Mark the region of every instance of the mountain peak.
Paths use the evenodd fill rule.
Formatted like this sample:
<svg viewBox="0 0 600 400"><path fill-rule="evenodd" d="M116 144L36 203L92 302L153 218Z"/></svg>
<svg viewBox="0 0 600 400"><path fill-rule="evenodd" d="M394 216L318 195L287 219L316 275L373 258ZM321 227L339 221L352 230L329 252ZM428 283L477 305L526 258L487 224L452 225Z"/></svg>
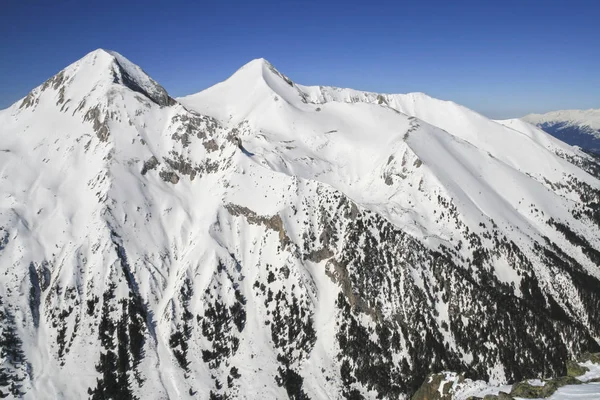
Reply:
<svg viewBox="0 0 600 400"><path fill-rule="evenodd" d="M119 54L115 52L115 51L102 48L98 48L98 49L91 51L85 55L82 59L89 57L105 56L109 56L112 57L114 53L115 54Z"/></svg>
<svg viewBox="0 0 600 400"><path fill-rule="evenodd" d="M267 60L263 58L256 58L247 63L237 70L228 80L240 80L242 79L247 81L268 80L270 75L274 75L284 80L288 85L292 86L294 85L290 78L280 72Z"/></svg>
<svg viewBox="0 0 600 400"><path fill-rule="evenodd" d="M161 106L169 106L177 103L168 94L166 90L140 68L125 57L115 51L100 48L90 52L80 59L69 65L28 94L20 103L19 108L28 108L38 104L41 97L49 88L59 93L52 95L52 98L58 97L57 105L62 105L68 100L79 102L88 97L90 93L95 92L104 95L108 89L114 85L122 86L145 96L153 102Z"/></svg>
<svg viewBox="0 0 600 400"><path fill-rule="evenodd" d="M257 58L248 62L241 67L236 71L236 73L241 71L256 70L263 68L265 68L274 69L273 65L269 61L264 58Z"/></svg>
<svg viewBox="0 0 600 400"><path fill-rule="evenodd" d="M106 63L111 63L109 62L115 58L113 54L117 53L107 49L99 48L94 50L89 52L79 59L65 67L64 70L69 70L67 69L75 68L84 63L95 63L99 60L103 61Z"/></svg>
<svg viewBox="0 0 600 400"><path fill-rule="evenodd" d="M116 52L112 51L106 52L113 57L118 73L115 77L116 80L120 78L116 83L120 83L132 90L143 94L151 100L161 106L168 106L176 104L175 100L170 97L165 89L144 72L140 67L133 63L123 56Z"/></svg>
<svg viewBox="0 0 600 400"><path fill-rule="evenodd" d="M261 104L279 104L280 100L295 107L299 107L306 102L305 95L300 88L288 77L277 70L270 62L263 58L257 58L245 64L227 79L201 92L178 99L181 103L198 112L226 119L232 112L242 119ZM214 107L218 104L223 104L223 106Z"/></svg>

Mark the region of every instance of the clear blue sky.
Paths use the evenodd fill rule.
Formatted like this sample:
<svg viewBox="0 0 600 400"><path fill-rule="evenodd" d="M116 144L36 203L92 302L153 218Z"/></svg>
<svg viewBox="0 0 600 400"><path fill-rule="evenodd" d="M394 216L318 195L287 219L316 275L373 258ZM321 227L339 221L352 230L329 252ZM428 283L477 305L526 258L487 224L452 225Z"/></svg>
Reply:
<svg viewBox="0 0 600 400"><path fill-rule="evenodd" d="M528 113L568 108L600 108L600 2L596 0L546 1L479 0L313 1L169 1L3 0L0 12L0 108L5 108L61 69L96 48L114 49L139 65L174 96L194 93L222 80L251 59L264 57L297 83L329 85L381 92L422 91L433 96L458 102L494 118L514 117Z"/></svg>

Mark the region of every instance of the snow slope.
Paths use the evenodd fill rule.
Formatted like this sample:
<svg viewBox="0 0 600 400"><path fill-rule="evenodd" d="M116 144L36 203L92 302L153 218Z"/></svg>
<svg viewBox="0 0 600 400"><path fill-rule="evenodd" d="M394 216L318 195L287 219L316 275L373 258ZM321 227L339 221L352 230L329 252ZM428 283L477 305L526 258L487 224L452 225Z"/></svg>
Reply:
<svg viewBox="0 0 600 400"><path fill-rule="evenodd" d="M249 131L257 131L258 135L241 136L245 147L266 165L289 174L318 180L333 186L361 204L383 213L403 227L430 213L435 206L426 203L403 184L415 185L422 181L437 187L424 191L439 190L448 191L462 213L479 223L483 216L523 230L526 236L534 235L537 229L545 230L545 220L540 224L518 209L533 204L541 208L541 215L554 214L547 206L551 207L567 199L577 201L579 195L554 189L550 182L559 182L569 175L589 186L597 186L597 180L563 158L589 158L582 153L540 131L526 134L516 129L511 129L454 103L434 99L420 93L404 95L380 95L344 89L299 86L278 72L266 60L260 59L249 63L226 81L195 95L179 100L188 107L228 122L232 126L247 125ZM422 161L431 174L409 173L406 158L412 158L413 168ZM426 233L434 232L441 236L440 224L422 219L418 224L428 224ZM381 185L382 176L395 184ZM590 273L597 274L597 269L590 265ZM390 204L398 201L396 213ZM540 185L531 186L531 177ZM211 110L227 110L224 115ZM529 231L530 224L540 225ZM246 102L246 92L253 98ZM546 206L544 197L552 199Z"/></svg>
<svg viewBox="0 0 600 400"><path fill-rule="evenodd" d="M592 109L588 110L564 110L551 112L544 114L529 114L521 119L540 128L561 140L567 143L581 147L585 150L596 153L600 152L600 109Z"/></svg>
<svg viewBox="0 0 600 400"><path fill-rule="evenodd" d="M15 397L40 398L407 398L430 372L454 370L499 383L560 372L567 356L599 347L600 188L595 160L539 131L528 132L492 121L463 107L420 94L380 95L343 89L299 86L263 59L252 61L224 82L195 95L176 100L135 65L117 53L98 49L72 64L0 114L0 282L1 392Z"/></svg>
<svg viewBox="0 0 600 400"><path fill-rule="evenodd" d="M565 110L555 111L543 114L530 114L522 118L526 121L536 125L561 121L568 122L572 124L586 125L597 131L600 130L600 109L591 109L587 110Z"/></svg>

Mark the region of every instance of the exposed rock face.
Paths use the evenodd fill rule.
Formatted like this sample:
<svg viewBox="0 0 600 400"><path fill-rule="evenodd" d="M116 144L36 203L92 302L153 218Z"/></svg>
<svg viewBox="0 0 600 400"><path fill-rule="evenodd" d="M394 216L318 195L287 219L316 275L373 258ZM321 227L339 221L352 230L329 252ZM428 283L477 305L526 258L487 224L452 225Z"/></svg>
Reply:
<svg viewBox="0 0 600 400"><path fill-rule="evenodd" d="M567 376L572 377L576 377L584 374L584 373L589 370L587 368L580 365L580 364L573 360L569 360L567 363L566 367L567 371Z"/></svg>
<svg viewBox="0 0 600 400"><path fill-rule="evenodd" d="M163 170L161 170L159 174L159 175L165 182L169 182L173 184L177 184L179 181L179 176L175 173L171 171Z"/></svg>
<svg viewBox="0 0 600 400"><path fill-rule="evenodd" d="M248 223L262 225L269 229L278 233L281 244L284 248L292 243L287 235L281 217L278 215L267 217L258 215L251 210L245 207L232 204L227 204L225 207L232 216L243 216Z"/></svg>
<svg viewBox="0 0 600 400"><path fill-rule="evenodd" d="M566 365L570 375L553 378L524 380L516 383L510 387L510 393L505 392L506 386L499 386L491 385L481 381L473 381L453 372L446 372L430 375L412 397L413 400L428 399L493 400L513 400L517 398L529 398L533 399L548 398L556 394L560 398L577 398L581 395L586 398L593 393L600 394L600 390L592 386L584 388L579 395L574 388L580 385L596 383L600 378L600 370L596 370L600 363L597 354L586 353L575 360L569 360ZM566 386L570 386L563 392L558 390ZM596 372L590 373L590 368Z"/></svg>
<svg viewBox="0 0 600 400"><path fill-rule="evenodd" d="M425 382L415 393L412 397L412 400L452 400L453 396L452 387L454 383L460 383L465 379L459 375L458 377L452 376L450 380L445 373L441 373L439 374L433 374L428 377Z"/></svg>
<svg viewBox="0 0 600 400"><path fill-rule="evenodd" d="M572 377L567 376L548 380L541 386L532 385L526 382L521 382L514 385L510 393L512 397L531 398L545 398L551 396L559 388L568 385L577 385L582 383L582 382Z"/></svg>
<svg viewBox="0 0 600 400"><path fill-rule="evenodd" d="M142 175L145 175L148 171L153 170L159 165L159 162L155 156L153 156L144 162L141 172Z"/></svg>
<svg viewBox="0 0 600 400"><path fill-rule="evenodd" d="M142 94L157 104L164 107L176 105L176 101L170 97L166 90L150 78L151 85L143 87L135 78L131 76L130 71L123 67L124 60L117 57L115 62L118 72L115 76L115 83L120 83L134 91Z"/></svg>
<svg viewBox="0 0 600 400"><path fill-rule="evenodd" d="M593 353L585 352L578 357L577 361L580 363L588 362L588 361L596 364L600 364L600 353Z"/></svg>
<svg viewBox="0 0 600 400"><path fill-rule="evenodd" d="M94 131L101 142L105 142L108 141L110 130L107 123L108 115L102 115L101 109L97 106L89 109L86 113L84 117L84 121L92 122Z"/></svg>

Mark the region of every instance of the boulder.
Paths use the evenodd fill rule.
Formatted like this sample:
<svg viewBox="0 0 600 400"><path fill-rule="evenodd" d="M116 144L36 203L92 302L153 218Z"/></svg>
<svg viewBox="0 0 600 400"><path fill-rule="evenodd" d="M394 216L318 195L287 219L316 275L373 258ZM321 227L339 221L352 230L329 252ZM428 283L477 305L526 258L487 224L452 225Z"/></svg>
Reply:
<svg viewBox="0 0 600 400"><path fill-rule="evenodd" d="M585 374L589 369L572 360L569 360L566 365L567 369L567 376L572 377L576 377Z"/></svg>
<svg viewBox="0 0 600 400"><path fill-rule="evenodd" d="M582 382L570 376L551 379L544 381L544 386L538 386L532 385L526 381L520 382L514 385L513 386L510 395L514 397L529 398L545 398L550 396L560 387L568 385L581 384Z"/></svg>

